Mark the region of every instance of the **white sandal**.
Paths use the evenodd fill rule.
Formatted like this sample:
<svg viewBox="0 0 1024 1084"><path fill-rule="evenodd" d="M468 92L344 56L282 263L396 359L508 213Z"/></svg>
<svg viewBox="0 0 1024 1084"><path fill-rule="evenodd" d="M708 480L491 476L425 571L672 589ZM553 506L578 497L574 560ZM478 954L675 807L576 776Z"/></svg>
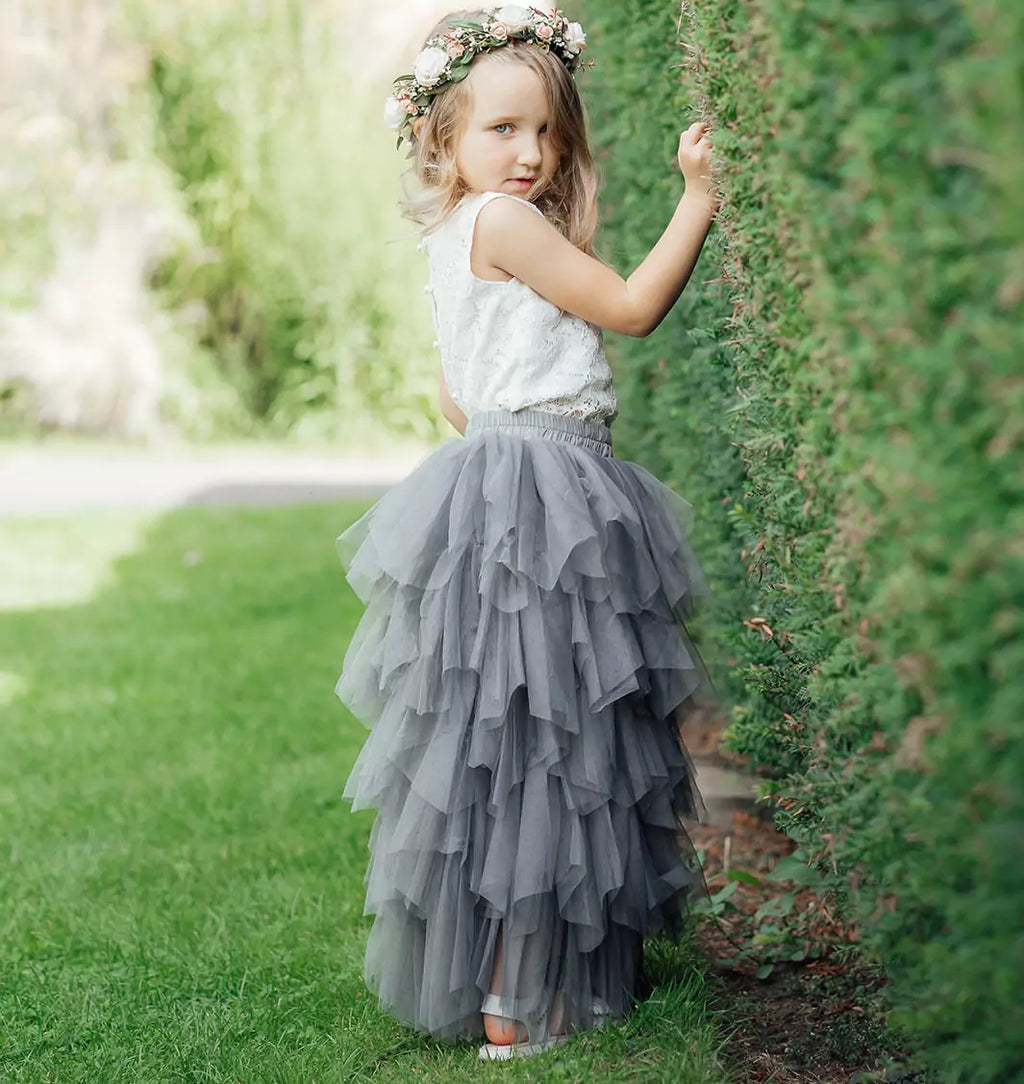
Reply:
<svg viewBox="0 0 1024 1084"><path fill-rule="evenodd" d="M484 1060L510 1060L516 1057L527 1057L550 1049L568 1041L571 1035L551 1035L540 1041L532 1043L528 1041L506 1044L486 1043L479 1048L479 1059ZM487 994L481 1004L481 1013L514 1020L509 1004L496 994ZM595 998L592 1003L592 1011L595 1018L595 1026L603 1026L610 1013L610 1007L601 999Z"/></svg>

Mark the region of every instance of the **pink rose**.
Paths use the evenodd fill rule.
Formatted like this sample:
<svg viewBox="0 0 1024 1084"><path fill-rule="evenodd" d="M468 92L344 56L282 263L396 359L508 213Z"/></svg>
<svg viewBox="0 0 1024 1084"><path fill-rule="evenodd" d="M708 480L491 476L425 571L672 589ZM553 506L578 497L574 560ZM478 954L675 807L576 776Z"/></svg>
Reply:
<svg viewBox="0 0 1024 1084"><path fill-rule="evenodd" d="M462 56L465 52L465 47L462 43L455 41L451 41L447 46L447 53L449 57L456 59Z"/></svg>
<svg viewBox="0 0 1024 1084"><path fill-rule="evenodd" d="M553 30L550 25L542 23L537 26L535 32L538 39L545 42L550 41L553 35Z"/></svg>
<svg viewBox="0 0 1024 1084"><path fill-rule="evenodd" d="M491 36L500 41L507 40L509 31L507 26L504 23L498 22L491 25L488 29Z"/></svg>

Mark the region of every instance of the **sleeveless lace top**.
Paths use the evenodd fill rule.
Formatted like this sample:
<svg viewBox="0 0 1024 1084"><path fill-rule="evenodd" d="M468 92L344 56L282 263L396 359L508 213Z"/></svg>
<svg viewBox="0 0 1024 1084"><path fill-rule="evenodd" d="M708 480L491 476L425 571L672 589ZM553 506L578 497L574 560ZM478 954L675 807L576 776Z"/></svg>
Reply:
<svg viewBox="0 0 1024 1084"><path fill-rule="evenodd" d="M502 197L519 200L541 215L540 209L517 196L492 191L467 195L419 245L428 251L429 284L425 289L432 299L434 324L445 382L452 399L468 417L479 411L495 409L530 409L610 423L618 413L610 367L605 356L602 329L554 305L519 280L493 281L481 279L471 271L470 254L477 214L491 199Z"/></svg>

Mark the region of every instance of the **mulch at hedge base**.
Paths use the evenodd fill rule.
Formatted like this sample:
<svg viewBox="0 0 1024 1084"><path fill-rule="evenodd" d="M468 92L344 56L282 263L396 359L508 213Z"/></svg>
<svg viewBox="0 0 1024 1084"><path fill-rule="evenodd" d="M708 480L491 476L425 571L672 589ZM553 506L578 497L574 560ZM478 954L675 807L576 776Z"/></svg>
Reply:
<svg viewBox="0 0 1024 1084"><path fill-rule="evenodd" d="M718 1005L733 1032L723 1055L738 1084L844 1084L864 1080L923 1082L929 1078L895 1069L907 1054L898 1037L887 1029L880 993L886 982L884 974L836 954L835 946L853 943L857 933L839 922L829 906L809 889L797 891L788 924L800 932L787 947L808 953L802 963L779 959L779 950L770 946L756 954L750 942L756 933L769 934L778 926L755 919L755 911L769 899L795 891L793 883L764 880L764 875L795 848L794 842L774 829L763 814L736 811L728 828L706 826L690 830L695 847L704 852L705 871L712 893L724 886L723 871L738 870L754 875L760 884L740 882L730 901L736 908L723 917L700 916L697 937L703 955L714 967L721 983ZM769 962L774 966L765 979L756 976Z"/></svg>

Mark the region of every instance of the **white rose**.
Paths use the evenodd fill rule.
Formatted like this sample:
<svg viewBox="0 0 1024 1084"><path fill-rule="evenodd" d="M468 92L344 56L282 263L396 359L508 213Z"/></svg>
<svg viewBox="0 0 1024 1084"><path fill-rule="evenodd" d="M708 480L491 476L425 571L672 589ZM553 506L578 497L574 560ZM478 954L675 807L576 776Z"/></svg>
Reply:
<svg viewBox="0 0 1024 1084"><path fill-rule="evenodd" d="M502 7L494 13L494 20L506 25L510 31L518 31L532 24L533 20L528 9L520 6L512 5Z"/></svg>
<svg viewBox="0 0 1024 1084"><path fill-rule="evenodd" d="M407 115L405 109L404 103L395 97L389 97L385 103L384 110L384 119L388 127L394 130L399 128L405 122Z"/></svg>
<svg viewBox="0 0 1024 1084"><path fill-rule="evenodd" d="M572 22L568 26L565 33L565 42L567 50L573 54L577 54L586 46L586 35L580 23L576 22Z"/></svg>
<svg viewBox="0 0 1024 1084"><path fill-rule="evenodd" d="M424 87L431 87L439 82L449 62L449 58L445 50L435 47L429 47L421 52L415 62L413 69L414 76L419 84Z"/></svg>

